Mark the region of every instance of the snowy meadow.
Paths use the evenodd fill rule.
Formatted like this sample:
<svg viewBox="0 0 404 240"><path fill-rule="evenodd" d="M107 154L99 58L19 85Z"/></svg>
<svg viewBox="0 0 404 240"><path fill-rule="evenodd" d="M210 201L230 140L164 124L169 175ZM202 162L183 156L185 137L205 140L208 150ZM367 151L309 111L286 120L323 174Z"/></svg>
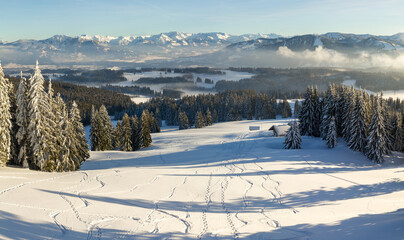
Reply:
<svg viewBox="0 0 404 240"><path fill-rule="evenodd" d="M401 239L404 234L404 201L404 155L395 153L381 165L373 164L363 155L348 148L341 138L336 148L329 149L321 139L303 136L302 149L290 150L283 149L284 137L273 137L268 130L272 125L286 124L290 119L283 120L243 121L220 123L205 128L178 131L176 127L164 127L161 133L152 134L153 146L136 152L122 152L114 151L98 152L92 151L90 159L83 163L78 172L48 173L13 167L0 168L0 239L224 239ZM260 126L260 131L249 131L250 125Z"/></svg>

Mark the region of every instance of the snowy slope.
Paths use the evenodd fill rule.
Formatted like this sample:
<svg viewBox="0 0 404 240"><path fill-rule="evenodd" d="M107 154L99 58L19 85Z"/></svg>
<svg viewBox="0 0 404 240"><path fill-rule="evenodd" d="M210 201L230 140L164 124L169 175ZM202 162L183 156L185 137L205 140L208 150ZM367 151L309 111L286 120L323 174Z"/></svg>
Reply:
<svg viewBox="0 0 404 240"><path fill-rule="evenodd" d="M359 153L350 151L342 142L332 151L319 139L303 137L303 150L282 150L282 138L271 137L267 130L272 124L285 124L285 120L223 122L206 128L179 131L174 128L165 128L162 133L153 134L153 147L135 152L92 152L91 157L78 172L62 173L45 173L10 167L0 169L0 239L209 239L401 239L404 234L404 174L404 160L403 155L388 159L388 163L381 166L374 165ZM249 125L259 125L263 131L248 132Z"/></svg>

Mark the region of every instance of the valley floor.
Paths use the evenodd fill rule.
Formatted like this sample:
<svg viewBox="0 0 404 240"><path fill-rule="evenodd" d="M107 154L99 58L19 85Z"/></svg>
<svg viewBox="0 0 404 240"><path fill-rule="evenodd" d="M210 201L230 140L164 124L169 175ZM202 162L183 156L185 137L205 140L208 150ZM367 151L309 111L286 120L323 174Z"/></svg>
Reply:
<svg viewBox="0 0 404 240"><path fill-rule="evenodd" d="M271 137L267 129L274 124L284 124L285 120L223 122L201 129L177 130L173 128L165 128L162 133L153 134L153 147L135 152L91 152L91 158L83 164L80 171L64 173L45 173L10 167L0 168L0 239L237 239L404 239L404 155L397 153L382 165L375 165L359 153L349 150L341 139L336 149L328 149L324 141L317 138L303 137L303 150L282 150L284 138ZM248 131L250 125L261 126L261 131Z"/></svg>

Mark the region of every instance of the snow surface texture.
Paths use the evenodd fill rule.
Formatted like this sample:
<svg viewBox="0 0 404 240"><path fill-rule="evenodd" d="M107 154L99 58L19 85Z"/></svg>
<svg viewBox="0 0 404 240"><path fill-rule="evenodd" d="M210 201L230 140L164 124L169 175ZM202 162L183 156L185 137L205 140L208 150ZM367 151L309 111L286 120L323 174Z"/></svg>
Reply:
<svg viewBox="0 0 404 240"><path fill-rule="evenodd" d="M381 166L373 164L360 153L349 150L340 138L335 149L328 149L325 142L319 138L303 137L302 150L282 150L284 138L271 137L267 129L274 124L284 124L289 120L270 120L266 121L246 121L222 123L200 129L176 130L178 128L164 127L162 133L153 134L153 147L135 152L92 152L89 160L83 164L80 172L46 173L11 167L0 168L0 239L235 239L402 239L404 235L404 156L396 154ZM250 125L260 125L261 131L248 131Z"/></svg>

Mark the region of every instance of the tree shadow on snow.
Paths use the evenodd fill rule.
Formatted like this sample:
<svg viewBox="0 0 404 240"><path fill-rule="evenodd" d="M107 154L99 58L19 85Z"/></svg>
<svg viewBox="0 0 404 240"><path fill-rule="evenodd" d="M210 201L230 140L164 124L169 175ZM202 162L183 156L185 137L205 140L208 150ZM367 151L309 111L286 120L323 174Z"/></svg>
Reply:
<svg viewBox="0 0 404 240"><path fill-rule="evenodd" d="M290 194L286 194L278 198L248 197L246 200L249 206L245 207L245 200L240 198L231 200L225 203L227 208L234 212L245 213L258 212L264 208L269 210L284 209L290 209L323 205L329 205L336 201L355 199L385 195L404 190L404 181L390 181L382 183L366 185L356 185L349 187L340 187L328 190L313 190ZM95 195L86 195L79 196L83 199L117 205L143 208L152 210L156 208L155 202L145 199L119 198ZM206 208L206 202L191 202L168 200L161 200L158 204L158 209L166 211L191 212L198 212L202 213ZM223 213L223 208L222 203L218 201L211 201L209 207L209 212L216 213ZM46 190L40 190L48 193L59 194L69 197L76 198L80 197L76 194ZM160 191L156 189L155 191Z"/></svg>
<svg viewBox="0 0 404 240"><path fill-rule="evenodd" d="M264 169L266 174L294 174L329 173L372 170L376 167L380 167L366 159L361 153L352 151L345 146L344 143L340 143L335 149L328 149L323 140L312 138L305 148L294 150L290 150L282 149L282 144L283 138L261 137L263 138L245 139L241 139L237 141L225 142L221 144L202 145L195 148L188 148L184 145L184 150L180 152L170 153L160 153L157 147L134 152L115 152L108 154L111 158L104 157L104 159L97 157L97 160L91 160L87 161L82 165L81 170L93 170L117 168L130 167L147 167L198 168L226 166L230 164L274 163L294 165L305 165L304 167L292 168L280 170L272 170ZM262 174L257 167L247 167L249 172L244 174ZM144 156L151 150L153 155Z"/></svg>
<svg viewBox="0 0 404 240"><path fill-rule="evenodd" d="M24 240L28 239L32 240L55 239L98 239L102 238L109 239L113 237L122 236L127 235L127 232L121 230L104 228L99 232L82 232L74 230L70 228L66 228L62 225L57 225L56 223L39 221L34 218L29 220L26 218L23 219L16 215L5 211L0 211L0 239L5 239Z"/></svg>
<svg viewBox="0 0 404 240"><path fill-rule="evenodd" d="M274 236L284 233L286 231L290 231L296 233L294 239L326 239L331 240L350 239L354 240L358 239L377 240L381 239L398 240L402 240L404 235L404 209L399 209L398 211L378 214L366 214L343 220L334 224L323 224L313 225L303 224L287 227L280 227L268 233L263 232L254 234L247 237L246 239L270 239Z"/></svg>

